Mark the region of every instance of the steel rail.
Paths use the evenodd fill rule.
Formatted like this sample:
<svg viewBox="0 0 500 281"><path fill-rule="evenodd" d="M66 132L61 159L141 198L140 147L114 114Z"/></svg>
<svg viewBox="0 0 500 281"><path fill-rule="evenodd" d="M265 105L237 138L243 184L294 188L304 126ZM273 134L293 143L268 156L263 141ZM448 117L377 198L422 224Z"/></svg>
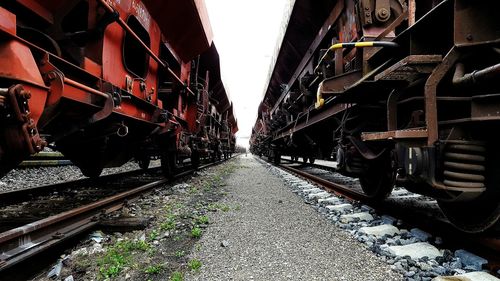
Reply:
<svg viewBox="0 0 500 281"><path fill-rule="evenodd" d="M98 224L100 216L106 214L119 210L126 204L135 200L141 195L162 184L167 183L185 176L197 171L193 169L182 172L174 176L172 180L168 179L164 179L152 182L141 186L71 210L13 229L0 233L0 272L1 272L25 260L67 240L72 237L90 229ZM197 170L207 168L224 162L227 160L222 160L201 166Z"/></svg>
<svg viewBox="0 0 500 281"><path fill-rule="evenodd" d="M154 167L146 170L140 169L106 175L101 176L97 178L85 178L69 181L52 184L37 186L29 188L22 189L3 192L0 192L0 206L4 206L6 205L24 201L29 200L32 196L36 196L49 193L47 192L58 191L71 187L78 185L90 185L121 178L131 176L139 175L156 171L160 171L161 167Z"/></svg>
<svg viewBox="0 0 500 281"><path fill-rule="evenodd" d="M286 165L279 165L280 168L287 170L311 181L318 184L327 191L330 192L347 197L353 200L366 200L369 198L365 194L355 191L344 185L329 181L303 171L294 168Z"/></svg>

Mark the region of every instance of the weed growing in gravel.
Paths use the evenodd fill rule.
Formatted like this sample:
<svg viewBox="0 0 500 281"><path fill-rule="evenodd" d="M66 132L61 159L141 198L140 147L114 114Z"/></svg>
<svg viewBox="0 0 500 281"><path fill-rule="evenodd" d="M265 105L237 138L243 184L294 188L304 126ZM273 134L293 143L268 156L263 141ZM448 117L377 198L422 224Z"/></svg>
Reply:
<svg viewBox="0 0 500 281"><path fill-rule="evenodd" d="M193 238L197 238L201 237L202 231L199 227L194 227L191 231L191 235Z"/></svg>
<svg viewBox="0 0 500 281"><path fill-rule="evenodd" d="M199 260L197 259L193 259L188 262L188 267L192 270L197 271L201 268L202 264L203 263Z"/></svg>
<svg viewBox="0 0 500 281"><path fill-rule="evenodd" d="M182 240L182 237L180 236L176 236L172 239L175 241L179 241Z"/></svg>
<svg viewBox="0 0 500 281"><path fill-rule="evenodd" d="M123 240L117 242L113 245L109 247L105 255L99 258L97 262L99 266L99 277L103 279L107 279L117 277L124 268L130 264L131 260L132 252L139 251L148 251L151 247L148 243L144 241L139 241Z"/></svg>
<svg viewBox="0 0 500 281"><path fill-rule="evenodd" d="M223 179L221 175L216 175L212 178L212 182L214 186L221 186L223 183Z"/></svg>
<svg viewBox="0 0 500 281"><path fill-rule="evenodd" d="M209 222L209 220L208 216L204 215L202 216L198 216L196 219L196 223L199 224L208 224Z"/></svg>
<svg viewBox="0 0 500 281"><path fill-rule="evenodd" d="M173 204L174 203L168 203L164 205L163 210L168 213L171 213L172 212L174 207Z"/></svg>
<svg viewBox="0 0 500 281"><path fill-rule="evenodd" d="M182 203L173 201L175 202L170 202L164 205L163 210L167 213L172 213L177 210L182 210L187 207Z"/></svg>
<svg viewBox="0 0 500 281"><path fill-rule="evenodd" d="M230 209L231 208L227 205L223 204L222 205L220 209L224 212L228 212Z"/></svg>
<svg viewBox="0 0 500 281"><path fill-rule="evenodd" d="M184 256L185 256L185 251L179 250L175 252L175 256L178 258L180 258Z"/></svg>
<svg viewBox="0 0 500 281"><path fill-rule="evenodd" d="M194 194L198 193L199 190L198 189L196 186L191 186L188 191L189 194Z"/></svg>
<svg viewBox="0 0 500 281"><path fill-rule="evenodd" d="M208 210L213 212L217 211L218 207L218 205L214 203L210 203L207 207Z"/></svg>
<svg viewBox="0 0 500 281"><path fill-rule="evenodd" d="M156 265L151 265L147 267L144 271L145 273L150 274L157 274L161 272L164 268L164 265L160 264Z"/></svg>
<svg viewBox="0 0 500 281"><path fill-rule="evenodd" d="M173 272L170 278L170 281L183 281L183 274L180 272L176 272L178 271L174 272Z"/></svg>
<svg viewBox="0 0 500 281"><path fill-rule="evenodd" d="M205 182L203 185L203 189L205 192L209 192L210 191L212 187L212 183L209 181Z"/></svg>
<svg viewBox="0 0 500 281"><path fill-rule="evenodd" d="M160 224L160 229L163 230L174 230L176 227L176 216L172 214L171 214L167 216L165 221L164 222Z"/></svg>
<svg viewBox="0 0 500 281"><path fill-rule="evenodd" d="M157 239L159 234L160 233L156 230L152 230L149 235L149 240L152 241Z"/></svg>
<svg viewBox="0 0 500 281"><path fill-rule="evenodd" d="M224 212L226 212L230 210L230 207L228 205L220 203L212 203L207 206L207 210L214 212L218 210L220 210Z"/></svg>

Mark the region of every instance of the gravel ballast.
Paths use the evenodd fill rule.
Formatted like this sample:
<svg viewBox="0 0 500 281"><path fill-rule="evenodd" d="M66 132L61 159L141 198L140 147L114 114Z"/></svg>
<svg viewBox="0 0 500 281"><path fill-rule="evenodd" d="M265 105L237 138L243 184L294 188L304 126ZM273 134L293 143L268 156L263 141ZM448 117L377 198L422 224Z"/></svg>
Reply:
<svg viewBox="0 0 500 281"><path fill-rule="evenodd" d="M73 165L67 165L65 166L43 167L20 168L11 171L1 178L0 179L0 192L5 192L39 186L53 184L85 178L78 167ZM137 163L130 161L122 166L113 168L105 168L101 175L106 175L131 171L140 169ZM160 160L151 161L150 167L156 167L160 166Z"/></svg>
<svg viewBox="0 0 500 281"><path fill-rule="evenodd" d="M228 194L223 201L229 206L238 206L227 212L219 212L210 217L212 222L199 242L199 251L194 251L190 258L199 259L203 265L198 272L191 272L186 276L186 280L402 280L402 276L391 270L390 266L381 261L362 244L324 218L290 191L287 187L262 164L250 156L238 158L239 163L242 167L228 178L227 185Z"/></svg>

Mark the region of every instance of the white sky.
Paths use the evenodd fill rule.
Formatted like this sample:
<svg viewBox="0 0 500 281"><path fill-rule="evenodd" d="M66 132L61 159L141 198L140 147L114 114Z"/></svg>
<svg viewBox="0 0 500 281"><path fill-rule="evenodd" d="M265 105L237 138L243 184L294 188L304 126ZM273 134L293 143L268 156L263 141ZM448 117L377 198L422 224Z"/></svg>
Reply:
<svg viewBox="0 0 500 281"><path fill-rule="evenodd" d="M222 81L234 104L235 112L239 128L237 144L248 147L248 140L257 115L257 109L268 83L268 75L272 59L274 55L284 16L284 12L291 7L292 0L205 0L214 36L214 42L220 55Z"/></svg>

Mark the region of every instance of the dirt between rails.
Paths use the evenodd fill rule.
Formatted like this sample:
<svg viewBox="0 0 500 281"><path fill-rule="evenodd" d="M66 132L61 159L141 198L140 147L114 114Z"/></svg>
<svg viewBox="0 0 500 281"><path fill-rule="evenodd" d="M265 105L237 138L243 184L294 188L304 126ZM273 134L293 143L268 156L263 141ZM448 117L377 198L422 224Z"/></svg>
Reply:
<svg viewBox="0 0 500 281"><path fill-rule="evenodd" d="M225 184L226 178L238 168L237 162L233 159L219 165L199 172L189 178L162 186L116 213L112 214L111 218L143 218L148 220L146 229L123 233L119 232L109 233L104 229L91 233L86 240L67 252L54 265L62 268L58 276L48 277L49 268L31 280L55 280L142 280L171 280L178 281L183 280L186 271L196 271L202 266L201 261L188 259L189 253L200 250L194 246L210 223L210 214L214 212L228 212L237 210L239 206L228 206L217 202L226 195Z"/></svg>

